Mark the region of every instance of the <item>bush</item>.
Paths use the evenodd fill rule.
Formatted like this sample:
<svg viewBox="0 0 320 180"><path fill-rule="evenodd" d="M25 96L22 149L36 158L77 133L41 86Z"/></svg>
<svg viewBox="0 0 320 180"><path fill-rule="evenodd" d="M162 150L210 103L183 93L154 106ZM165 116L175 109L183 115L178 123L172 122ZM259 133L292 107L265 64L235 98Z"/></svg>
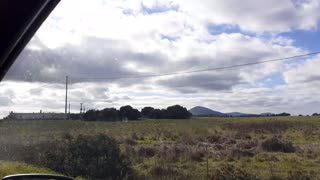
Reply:
<svg viewBox="0 0 320 180"><path fill-rule="evenodd" d="M270 120L268 121L260 122L240 123L228 124L224 125L225 127L234 131L237 131L236 137L242 134L246 134L251 132L258 133L271 133L275 134L277 133L281 133L287 130L293 128L291 129L301 128L302 125L305 125L305 123L292 122L286 121L282 121ZM242 139L244 137L238 137Z"/></svg>
<svg viewBox="0 0 320 180"><path fill-rule="evenodd" d="M208 136L206 139L207 142L211 144L221 144L225 142L225 138L220 135L211 135L212 136Z"/></svg>
<svg viewBox="0 0 320 180"><path fill-rule="evenodd" d="M163 160L164 161L171 162L175 162L179 160L182 156L184 156L187 150L187 147L184 145L179 145L173 144L175 145L161 145L159 148L157 155L158 158Z"/></svg>
<svg viewBox="0 0 320 180"><path fill-rule="evenodd" d="M256 180L258 179L256 176L252 175L244 170L231 165L225 164L227 165L224 165L220 168L215 170L213 174L209 175L211 176L210 179L215 180Z"/></svg>
<svg viewBox="0 0 320 180"><path fill-rule="evenodd" d="M189 158L193 161L201 162L203 157L205 157L205 153L203 151L197 150L192 150L187 154L189 154Z"/></svg>
<svg viewBox="0 0 320 180"><path fill-rule="evenodd" d="M127 137L128 138L124 138L123 141L124 144L131 145L132 146L137 144L137 143L134 139Z"/></svg>
<svg viewBox="0 0 320 180"><path fill-rule="evenodd" d="M296 149L295 148L291 142L284 141L276 137L271 137L273 138L267 139L263 142L262 142L261 146L264 151L271 152L278 152L291 153L295 152Z"/></svg>
<svg viewBox="0 0 320 180"><path fill-rule="evenodd" d="M241 140L243 141L239 141L236 145L237 148L242 149L252 150L256 149L258 145L258 141L256 140L251 140L247 141Z"/></svg>
<svg viewBox="0 0 320 180"><path fill-rule="evenodd" d="M313 178L305 171L290 171L289 173L288 180L310 180Z"/></svg>
<svg viewBox="0 0 320 180"><path fill-rule="evenodd" d="M243 157L253 157L255 154L255 152L250 150L242 149L233 148L233 150L232 148L228 154L228 157L226 157L230 159L231 158L239 159Z"/></svg>
<svg viewBox="0 0 320 180"><path fill-rule="evenodd" d="M155 165L157 166L152 167L150 170L149 174L151 175L150 179L177 179L175 178L181 176L178 172L173 169L173 168L162 165L163 166L159 165Z"/></svg>
<svg viewBox="0 0 320 180"><path fill-rule="evenodd" d="M156 152L155 148L151 147L140 147L138 150L138 155L144 157L151 157L155 156Z"/></svg>
<svg viewBox="0 0 320 180"><path fill-rule="evenodd" d="M113 139L105 135L99 135L95 136L79 136L75 138L69 137L66 139L46 144L46 147L41 155L38 155L38 159L33 159L34 162L58 172L71 176L81 176L90 179L122 179L131 175L131 170L127 158L121 155L119 147Z"/></svg>

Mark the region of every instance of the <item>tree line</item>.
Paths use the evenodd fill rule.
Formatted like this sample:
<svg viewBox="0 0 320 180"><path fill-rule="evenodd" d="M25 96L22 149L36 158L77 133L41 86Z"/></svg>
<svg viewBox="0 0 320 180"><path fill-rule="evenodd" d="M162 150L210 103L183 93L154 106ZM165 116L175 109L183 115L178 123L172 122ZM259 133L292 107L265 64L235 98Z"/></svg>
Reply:
<svg viewBox="0 0 320 180"><path fill-rule="evenodd" d="M151 107L144 107L141 111L141 112L137 109L134 108L129 105L125 105L127 106L122 106L119 110L115 108L105 108L101 110L99 110L91 109L84 113L83 118L86 121L113 121L134 120L138 120L143 118L162 119L187 119L191 118L192 115L186 108L179 105L170 106L165 109L158 109Z"/></svg>

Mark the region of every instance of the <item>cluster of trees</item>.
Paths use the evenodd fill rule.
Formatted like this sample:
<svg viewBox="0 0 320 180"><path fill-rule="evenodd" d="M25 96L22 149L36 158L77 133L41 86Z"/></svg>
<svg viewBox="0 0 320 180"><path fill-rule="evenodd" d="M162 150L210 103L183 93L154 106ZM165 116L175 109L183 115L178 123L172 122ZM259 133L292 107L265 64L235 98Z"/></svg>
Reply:
<svg viewBox="0 0 320 180"><path fill-rule="evenodd" d="M102 110L93 110L93 109L88 111L83 115L83 119L87 121L112 121L133 120L137 120L141 118L166 119L166 118L171 119L187 119L191 117L192 115L187 109L179 105L171 106L165 109L156 109L152 107L146 107L141 110L141 112L138 110L128 105L122 107L118 110L114 108L106 108Z"/></svg>
<svg viewBox="0 0 320 180"><path fill-rule="evenodd" d="M111 121L130 120L138 120L141 116L139 110L135 109L130 106L123 106L118 110L114 108L105 108L102 110L95 110L93 109L88 111L83 115L83 119L87 121Z"/></svg>
<svg viewBox="0 0 320 180"><path fill-rule="evenodd" d="M185 108L179 105L174 105L176 106L171 106L165 109L155 109L152 107L146 107L141 110L142 117L146 118L159 119L186 119L191 118L192 114Z"/></svg>
<svg viewBox="0 0 320 180"><path fill-rule="evenodd" d="M284 112L282 113L273 115L276 116L291 116L291 114Z"/></svg>
<svg viewBox="0 0 320 180"><path fill-rule="evenodd" d="M311 115L313 116L320 116L320 113L315 113L313 114Z"/></svg>

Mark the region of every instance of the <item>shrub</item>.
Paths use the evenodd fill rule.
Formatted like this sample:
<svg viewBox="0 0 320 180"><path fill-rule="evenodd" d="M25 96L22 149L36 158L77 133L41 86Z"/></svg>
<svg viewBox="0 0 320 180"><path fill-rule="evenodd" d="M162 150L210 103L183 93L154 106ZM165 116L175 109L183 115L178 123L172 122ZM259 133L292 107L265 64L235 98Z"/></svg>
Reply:
<svg viewBox="0 0 320 180"><path fill-rule="evenodd" d="M284 121L280 121L270 120L271 121L259 122L254 122L242 124L226 124L225 127L232 130L237 131L236 137L242 138L244 138L240 136L243 134L246 134L250 132L261 133L280 133L285 131L290 128L294 128L301 127L301 123L298 124L298 123L295 124L291 122Z"/></svg>
<svg viewBox="0 0 320 180"><path fill-rule="evenodd" d="M251 138L250 134L246 133L247 132L238 131L235 135L235 139L251 139Z"/></svg>
<svg viewBox="0 0 320 180"><path fill-rule="evenodd" d="M155 156L156 152L155 148L151 147L140 147L138 150L138 155L144 157L151 157Z"/></svg>
<svg viewBox="0 0 320 180"><path fill-rule="evenodd" d="M35 153L31 156L25 161L33 161L31 163L40 165L70 176L81 176L90 179L122 179L131 175L131 169L129 166L129 162L126 157L120 154L120 150L114 139L110 138L105 135L98 135L94 136L79 136L75 138L69 138L58 141L50 142L52 143L47 142L38 147L46 146L42 148L43 152L42 154L36 153L42 151L28 151ZM31 160L30 157L34 157Z"/></svg>
<svg viewBox="0 0 320 180"><path fill-rule="evenodd" d="M259 162L276 162L280 160L275 156L271 154L264 153L260 153L255 156L255 160Z"/></svg>
<svg viewBox="0 0 320 180"><path fill-rule="evenodd" d="M149 174L150 174L152 178L151 179L159 178L160 179L177 179L173 177L175 177L179 176L179 173L172 168L165 166L155 165L157 166L152 167L150 170Z"/></svg>
<svg viewBox="0 0 320 180"><path fill-rule="evenodd" d="M190 150L188 153L188 155L190 159L190 160L194 161L201 162L203 157L205 157L205 152L201 150L195 149L194 150Z"/></svg>
<svg viewBox="0 0 320 180"><path fill-rule="evenodd" d="M129 145L131 145L132 146L137 144L137 142L133 139L129 137L127 137L123 139L123 143Z"/></svg>
<svg viewBox="0 0 320 180"><path fill-rule="evenodd" d="M158 158L163 160L166 161L171 162L175 162L179 160L182 156L184 156L187 150L187 147L184 145L178 145L174 144L172 145L162 145L159 147L159 151L157 155Z"/></svg>
<svg viewBox="0 0 320 180"><path fill-rule="evenodd" d="M289 173L288 180L310 180L313 178L305 171L290 171Z"/></svg>
<svg viewBox="0 0 320 180"><path fill-rule="evenodd" d="M256 180L259 179L255 176L247 172L242 169L236 167L228 164L227 164L225 165L224 165L218 169L217 169L210 175L212 180Z"/></svg>
<svg viewBox="0 0 320 180"><path fill-rule="evenodd" d="M239 141L236 145L237 148L242 149L255 149L258 145L258 141L254 140L250 140L248 141Z"/></svg>
<svg viewBox="0 0 320 180"><path fill-rule="evenodd" d="M262 142L261 146L264 151L271 152L278 152L291 153L295 152L296 149L295 148L291 142L284 141L276 137L271 137L273 138L267 139L263 142Z"/></svg>
<svg viewBox="0 0 320 180"><path fill-rule="evenodd" d="M212 136L208 136L206 139L207 142L213 144L220 144L224 143L225 139L225 138L220 135L210 135Z"/></svg>
<svg viewBox="0 0 320 180"><path fill-rule="evenodd" d="M253 157L255 154L255 152L248 150L244 149L240 149L235 148L231 149L228 155L229 160L231 158L241 159L239 158L243 157Z"/></svg>

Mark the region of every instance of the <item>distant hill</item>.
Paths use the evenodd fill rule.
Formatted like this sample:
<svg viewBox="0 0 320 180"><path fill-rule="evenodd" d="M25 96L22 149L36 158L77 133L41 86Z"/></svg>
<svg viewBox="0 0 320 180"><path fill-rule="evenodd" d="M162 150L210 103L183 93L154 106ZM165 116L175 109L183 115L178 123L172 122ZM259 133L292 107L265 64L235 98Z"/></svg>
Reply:
<svg viewBox="0 0 320 180"><path fill-rule="evenodd" d="M209 115L214 116L225 116L225 114L217 111L215 111L211 109L205 107L199 106L197 106L189 110L190 113L192 113L192 115L197 116L211 116Z"/></svg>
<svg viewBox="0 0 320 180"><path fill-rule="evenodd" d="M232 112L228 113L224 113L230 116L237 117L242 117L253 116L257 116L255 114L251 114L238 112Z"/></svg>
<svg viewBox="0 0 320 180"><path fill-rule="evenodd" d="M238 112L234 112L224 113L217 111L215 111L211 109L205 107L199 106L197 106L189 110L190 113L195 116L224 116L241 117L246 117L263 116L272 116L276 114L268 112L267 113L255 114L254 114Z"/></svg>
<svg viewBox="0 0 320 180"><path fill-rule="evenodd" d="M237 117L244 117L259 116L272 116L275 114L271 113L267 112L269 113L253 114L252 114L237 112L233 112L229 113L224 113L230 116Z"/></svg>
<svg viewBox="0 0 320 180"><path fill-rule="evenodd" d="M266 113L261 113L260 116L272 116L276 114L268 112Z"/></svg>

